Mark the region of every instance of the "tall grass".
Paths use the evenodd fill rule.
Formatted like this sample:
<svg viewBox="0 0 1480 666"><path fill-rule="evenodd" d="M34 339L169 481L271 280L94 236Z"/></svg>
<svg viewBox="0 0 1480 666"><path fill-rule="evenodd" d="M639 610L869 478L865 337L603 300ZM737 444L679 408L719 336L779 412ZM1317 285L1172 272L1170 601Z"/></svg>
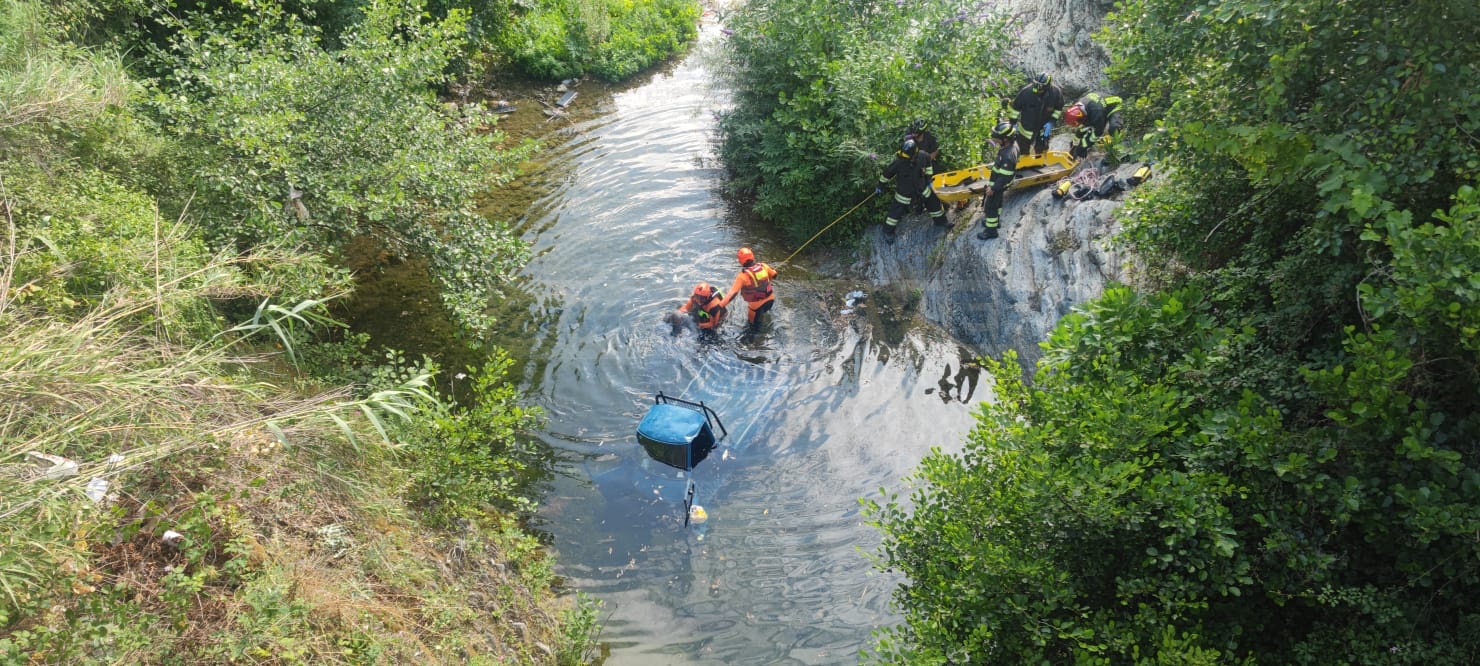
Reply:
<svg viewBox="0 0 1480 666"><path fill-rule="evenodd" d="M47 21L46 11L40 3L20 1L0 2L0 131L39 121L73 122L80 118L94 116L109 106L123 103L135 88L118 60L67 47L58 41L54 26Z"/></svg>
<svg viewBox="0 0 1480 666"><path fill-rule="evenodd" d="M263 305L252 320L193 345L164 336L155 317L164 312L190 312L181 303L241 291L239 268L250 259L219 257L176 274L157 274L155 289L115 289L75 319L53 316L18 304L11 272L20 253L10 200L5 201L7 249L0 272L0 451L0 626L51 596L84 584L89 536L115 524L116 513L107 507L142 483L158 483L161 470L177 470L223 449L324 444L325 434L339 430L355 445L389 445L381 419L385 414L407 418L418 402L433 402L425 374L358 400L342 389L301 397L254 378L249 369L272 367L274 354L260 354L242 343L263 332L280 336L277 346L291 345L288 324L308 324L313 301L290 307ZM35 453L59 456L75 463L75 469L48 469ZM380 438L357 437L355 432L379 432ZM108 497L96 497L106 483ZM146 266L152 257L137 257Z"/></svg>

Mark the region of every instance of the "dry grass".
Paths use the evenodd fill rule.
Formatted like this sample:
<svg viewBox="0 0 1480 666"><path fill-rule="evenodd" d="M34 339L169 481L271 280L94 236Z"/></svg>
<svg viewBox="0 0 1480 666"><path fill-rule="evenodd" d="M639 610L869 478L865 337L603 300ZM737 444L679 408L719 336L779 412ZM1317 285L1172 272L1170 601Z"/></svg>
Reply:
<svg viewBox="0 0 1480 666"><path fill-rule="evenodd" d="M200 299L224 283L201 277L232 272L219 265L188 280L163 276L151 294L116 294L75 321L49 317L0 301L0 661L18 658L55 663L556 663L561 641L561 606L548 591L553 579L545 553L507 519L493 516L454 535L425 528L399 498L407 479L396 449L377 420L388 412L413 410L427 396L415 386L356 400L340 388L303 396L263 381L266 358L242 346L241 335L270 330L267 325L189 345L163 338L151 319L166 299ZM74 476L47 480L26 461L30 450L64 456L78 465ZM85 491L94 478L108 482L107 498L96 503ZM0 294L9 293L8 271L0 270ZM184 535L172 544L163 538L171 529Z"/></svg>

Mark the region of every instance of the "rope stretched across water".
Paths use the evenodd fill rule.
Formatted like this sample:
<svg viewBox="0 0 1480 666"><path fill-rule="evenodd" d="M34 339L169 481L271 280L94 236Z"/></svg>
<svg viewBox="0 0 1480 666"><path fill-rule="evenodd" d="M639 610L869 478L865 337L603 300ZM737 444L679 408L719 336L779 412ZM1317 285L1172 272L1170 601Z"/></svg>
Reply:
<svg viewBox="0 0 1480 666"><path fill-rule="evenodd" d="M815 234L784 259L776 265L786 265L793 258L798 254L809 244L837 223L859 208L873 197L877 193L870 193L867 197L838 217Z"/></svg>

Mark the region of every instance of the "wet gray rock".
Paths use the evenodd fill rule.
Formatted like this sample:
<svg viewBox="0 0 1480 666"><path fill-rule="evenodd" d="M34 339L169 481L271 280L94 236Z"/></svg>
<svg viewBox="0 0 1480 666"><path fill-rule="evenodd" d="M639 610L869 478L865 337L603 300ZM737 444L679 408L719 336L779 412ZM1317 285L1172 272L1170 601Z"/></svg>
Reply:
<svg viewBox="0 0 1480 666"><path fill-rule="evenodd" d="M1094 42L1092 34L1101 27L1104 15L1113 7L1113 0L1005 0L997 5L1014 18L1019 30L1018 47L1009 61L1021 72L1051 71L1070 102L1088 90L1106 88L1106 79L1103 72L1109 61L1108 54L1103 47Z"/></svg>
<svg viewBox="0 0 1480 666"><path fill-rule="evenodd" d="M878 230L873 237L873 254L866 271L875 284L919 296L921 315L983 353L997 358L1007 349L1016 349L1025 367L1031 368L1041 353L1038 345L1072 308L1098 297L1108 284L1129 279L1129 257L1109 244L1119 227L1115 217L1125 194L1106 199L1064 202L1052 196L1052 185L1008 193L999 238L987 242L974 238L980 230L981 200L975 198L965 210L952 213L957 227L946 233L920 214L903 220L896 244L886 244ZM1107 52L1092 39L1115 0L1004 0L997 5L1013 17L1020 29L1013 65L1022 72L1051 71L1070 102L1088 90L1106 90ZM1068 150L1068 136L1056 136L1053 149ZM1137 165L1121 166L1115 174L1124 180Z"/></svg>
<svg viewBox="0 0 1480 666"><path fill-rule="evenodd" d="M1108 199L1062 200L1052 197L1052 185L1008 193L997 240L983 241L975 238L981 228L981 199L973 199L966 209L951 214L958 224L948 231L932 225L926 215L911 215L902 222L896 244L884 244L881 231L876 229L868 275L873 284L919 294L921 315L973 348L995 357L1008 349L1015 349L1028 368L1041 355L1037 343L1047 338L1059 319L1077 305L1098 297L1109 283L1126 280L1129 257L1109 242L1119 229L1115 217L1125 193ZM1130 175L1136 165L1128 163L1114 172L1122 179Z"/></svg>

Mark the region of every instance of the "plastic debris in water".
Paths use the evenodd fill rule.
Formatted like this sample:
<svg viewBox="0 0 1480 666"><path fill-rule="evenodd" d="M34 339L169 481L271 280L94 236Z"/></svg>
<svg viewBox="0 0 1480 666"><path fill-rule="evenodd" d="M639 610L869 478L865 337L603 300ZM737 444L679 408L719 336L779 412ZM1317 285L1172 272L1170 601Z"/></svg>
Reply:
<svg viewBox="0 0 1480 666"><path fill-rule="evenodd" d="M699 505L692 505L689 512L690 523L695 525L704 524L707 520L707 513L703 507Z"/></svg>
<svg viewBox="0 0 1480 666"><path fill-rule="evenodd" d="M863 300L867 298L867 294L862 291L852 291L847 294L846 297L853 300Z"/></svg>
<svg viewBox="0 0 1480 666"><path fill-rule="evenodd" d="M841 315L846 315L853 314L854 310L851 308L845 308L838 313Z"/></svg>

